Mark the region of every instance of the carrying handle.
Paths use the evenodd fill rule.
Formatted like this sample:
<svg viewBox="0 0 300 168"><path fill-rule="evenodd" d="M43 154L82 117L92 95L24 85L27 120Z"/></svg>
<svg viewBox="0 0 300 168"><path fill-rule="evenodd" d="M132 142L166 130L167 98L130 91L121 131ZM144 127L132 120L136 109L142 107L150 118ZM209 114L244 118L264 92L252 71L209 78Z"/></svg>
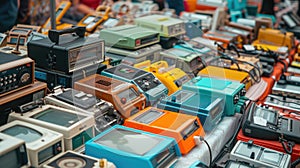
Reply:
<svg viewBox="0 0 300 168"><path fill-rule="evenodd" d="M49 39L53 42L57 44L59 44L59 36L65 34L70 34L75 32L79 37L84 37L86 31L86 27L83 27L75 26L73 27L68 29L58 30L49 30L48 35Z"/></svg>

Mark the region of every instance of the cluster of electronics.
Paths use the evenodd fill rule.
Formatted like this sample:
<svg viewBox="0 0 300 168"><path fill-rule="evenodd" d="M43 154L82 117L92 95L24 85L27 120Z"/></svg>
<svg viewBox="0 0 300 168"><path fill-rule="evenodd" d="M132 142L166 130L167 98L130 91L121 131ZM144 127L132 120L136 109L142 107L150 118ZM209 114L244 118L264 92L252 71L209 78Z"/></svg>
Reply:
<svg viewBox="0 0 300 168"><path fill-rule="evenodd" d="M272 29L272 20L265 18L256 18L253 26L234 22L226 22L225 11L221 8L211 11L198 11L194 13L183 12L180 17L174 17L174 13L167 11L153 13L154 4L145 2L139 7L145 9L134 12L140 17L133 19L133 24L118 25L108 24L98 27L110 18L111 9L118 8L120 16L126 18L122 8L127 8L127 14L132 7L125 3L107 7L99 6L97 15L87 15L77 26L66 28L66 23L59 24L58 30L49 30L43 35L41 26L17 25L6 34L0 34L0 149L0 164L9 167L87 167L101 168L128 167L174 167L181 156L187 156L194 149L199 139L205 142L205 135L212 133L224 117L241 116L240 122L232 141L224 146L223 152L211 159L209 165L197 160L190 168L203 167L262 167L289 168L298 163L300 155L300 90L300 47L296 47L297 42L293 33ZM56 10L56 21L59 22L63 15L70 6L70 2L62 2ZM45 29L51 25L48 20L42 28Z"/></svg>

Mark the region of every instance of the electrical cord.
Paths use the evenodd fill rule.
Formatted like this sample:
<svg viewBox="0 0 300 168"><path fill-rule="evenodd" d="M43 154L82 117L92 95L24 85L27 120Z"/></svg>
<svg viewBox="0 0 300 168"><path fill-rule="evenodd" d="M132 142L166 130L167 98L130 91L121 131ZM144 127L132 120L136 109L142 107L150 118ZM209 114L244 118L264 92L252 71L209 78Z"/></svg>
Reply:
<svg viewBox="0 0 300 168"><path fill-rule="evenodd" d="M279 136L279 141L282 145L284 149L287 154L292 154L293 150L293 148L295 145L295 143L291 141L288 141L280 137Z"/></svg>
<svg viewBox="0 0 300 168"><path fill-rule="evenodd" d="M208 148L209 152L209 156L210 158L208 167L211 168L212 166L212 153L210 145L208 143L204 138L205 137L199 136L200 141L203 141L206 145Z"/></svg>

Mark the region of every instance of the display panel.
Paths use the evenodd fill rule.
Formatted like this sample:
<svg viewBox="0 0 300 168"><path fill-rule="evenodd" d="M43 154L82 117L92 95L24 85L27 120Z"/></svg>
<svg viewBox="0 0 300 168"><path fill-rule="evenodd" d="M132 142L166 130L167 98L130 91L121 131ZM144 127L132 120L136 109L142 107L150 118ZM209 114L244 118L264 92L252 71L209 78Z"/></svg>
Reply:
<svg viewBox="0 0 300 168"><path fill-rule="evenodd" d="M183 50L176 49L173 49L169 50L164 51L170 54L175 55L179 57L186 57L192 54L190 53L192 52L190 52Z"/></svg>
<svg viewBox="0 0 300 168"><path fill-rule="evenodd" d="M283 155L283 154L273 151L268 150L264 150L260 158L259 159L260 161L271 164L277 166L279 166L281 162Z"/></svg>
<svg viewBox="0 0 300 168"><path fill-rule="evenodd" d="M8 128L3 131L2 132L6 134L10 135L23 140L27 143L29 143L37 140L41 138L42 138L43 135L39 132L35 130L28 127L17 125L14 126L9 128Z"/></svg>
<svg viewBox="0 0 300 168"><path fill-rule="evenodd" d="M275 125L277 124L277 113L272 111L267 110L262 108L257 108L255 111L253 116L258 117L260 117L266 120L267 120L268 123Z"/></svg>
<svg viewBox="0 0 300 168"><path fill-rule="evenodd" d="M260 152L261 148L257 146L251 146L250 148L246 145L248 144L240 143L238 147L235 152L235 153L240 155L245 156L248 158L251 158L251 156L254 152L255 158Z"/></svg>
<svg viewBox="0 0 300 168"><path fill-rule="evenodd" d="M93 142L95 142L99 144L107 146L114 149L143 156L144 155L152 149L156 147L157 145L163 141L163 139L156 137L151 136L144 134L134 132L120 129L114 129L98 139Z"/></svg>
<svg viewBox="0 0 300 168"><path fill-rule="evenodd" d="M162 116L165 113L158 111L154 110L150 110L140 115L133 120L136 121L140 123L143 123L148 124L152 122Z"/></svg>
<svg viewBox="0 0 300 168"><path fill-rule="evenodd" d="M121 101L122 104L126 104L127 102L131 102L130 101L135 99L139 96L137 92L132 88L128 89L127 89L122 92L119 93L118 96Z"/></svg>
<svg viewBox="0 0 300 168"><path fill-rule="evenodd" d="M83 24L88 24L92 22L95 18L95 16L88 16L83 22Z"/></svg>
<svg viewBox="0 0 300 168"><path fill-rule="evenodd" d="M1 165L5 165L6 168L15 168L20 167L19 161L18 154L17 150L12 150L14 151L11 151L1 156L0 157L0 161Z"/></svg>
<svg viewBox="0 0 300 168"><path fill-rule="evenodd" d="M52 108L49 108L37 114L32 116L31 118L32 118L47 122L62 126L67 127L69 127L74 124L86 117L86 116L81 115L67 112Z"/></svg>

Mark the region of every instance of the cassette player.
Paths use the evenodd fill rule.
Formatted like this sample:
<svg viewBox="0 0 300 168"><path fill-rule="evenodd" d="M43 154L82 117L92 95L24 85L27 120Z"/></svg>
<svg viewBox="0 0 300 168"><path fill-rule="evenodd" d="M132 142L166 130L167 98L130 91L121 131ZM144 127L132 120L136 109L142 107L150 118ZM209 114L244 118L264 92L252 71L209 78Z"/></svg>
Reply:
<svg viewBox="0 0 300 168"><path fill-rule="evenodd" d="M184 49L174 48L170 48L172 49L165 50L161 52L159 57L157 57L153 58L153 62L159 61L162 60L167 61L168 65L170 66L174 66L182 70L190 76L191 78L198 74L199 71L204 68L204 64L202 58L202 54L193 51L189 51Z"/></svg>
<svg viewBox="0 0 300 168"><path fill-rule="evenodd" d="M13 137L2 133L0 133L0 140L1 138L0 145L0 160L1 164L5 165L5 167L16 167L25 168L30 167L30 162L28 162L27 152L25 144L25 141L18 138Z"/></svg>
<svg viewBox="0 0 300 168"><path fill-rule="evenodd" d="M288 110L296 112L300 112L300 100L295 98L292 98L284 96L274 95L270 94L270 96L269 94L265 100L264 104L267 105L274 107L280 108L281 109Z"/></svg>
<svg viewBox="0 0 300 168"><path fill-rule="evenodd" d="M159 135L118 125L116 125L103 132L94 138L89 141L85 144L85 153L86 155L98 158L105 158L112 162L119 168L128 168L128 165L132 165L134 167L146 168L161 167L173 167L176 162L181 155L177 144L174 138Z"/></svg>
<svg viewBox="0 0 300 168"><path fill-rule="evenodd" d="M0 73L0 97L15 91L23 88L29 86L34 83L34 62L32 59L25 57L21 57L11 54L1 53L0 51L0 66L1 64Z"/></svg>
<svg viewBox="0 0 300 168"><path fill-rule="evenodd" d="M167 136L174 138L177 142L179 146L180 150L182 154L188 154L196 145L194 140L194 136L204 136L205 133L199 119L195 116L185 114L177 113L159 109L153 107L149 107L145 109L125 120L124 125L125 126L157 134Z"/></svg>
<svg viewBox="0 0 300 168"><path fill-rule="evenodd" d="M212 95L207 95L195 92L193 92L186 90L178 90L178 91L167 97L161 100L160 102L157 106L158 108L174 112L182 113L191 115L196 116L199 118L202 124L205 131L211 131L221 120L223 116L224 108L225 104L224 99L222 99Z"/></svg>
<svg viewBox="0 0 300 168"><path fill-rule="evenodd" d="M162 49L160 45L158 44L153 44L155 45L148 46L135 50L131 50L123 49L112 47L105 47L106 54L106 58L107 57L115 59L122 59L122 60L127 62L133 64L139 63L148 60L146 59L152 60L152 58L159 56L160 52Z"/></svg>
<svg viewBox="0 0 300 168"><path fill-rule="evenodd" d="M83 146L85 142L94 137L94 126L95 122L93 117L83 113L75 112L75 111L50 105L44 105L37 108L31 110L26 113L18 113L14 112L9 115L8 121L10 122L15 120L19 120L24 121L28 123L35 124L40 126L63 134L64 138L65 150L69 150L80 151Z"/></svg>
<svg viewBox="0 0 300 168"><path fill-rule="evenodd" d="M103 100L99 99L92 95L87 93L70 88L65 89L57 88L54 93L49 95L45 97L45 100L46 104L49 104L76 111L88 114L92 116L94 116L96 125L95 126L96 132L97 130L96 134L103 131L111 126L116 124L120 124L122 122L122 118L114 108L112 104Z"/></svg>
<svg viewBox="0 0 300 168"><path fill-rule="evenodd" d="M33 59L34 59L37 67L46 69L51 70L59 71L64 73L68 73L85 68L91 65L98 64L104 61L104 41L96 37L84 38L85 28L83 27L72 27L74 28L59 31L53 30L49 30L49 38L38 40L31 41L27 44L28 50L28 56ZM77 36L71 34L67 34L60 37L60 35L67 33L73 33L76 32Z"/></svg>
<svg viewBox="0 0 300 168"><path fill-rule="evenodd" d="M31 166L34 167L41 167L45 161L46 161L50 158L62 152L64 152L63 135L62 134L42 127L22 121L17 121L17 120L9 123L5 125L0 127L0 132L20 139L24 140L26 145L27 150Z"/></svg>
<svg viewBox="0 0 300 168"><path fill-rule="evenodd" d="M103 29L100 32L100 37L101 39L105 39L106 46L112 46L118 48L137 49L154 44L159 42L159 33L150 29L148 29L134 25L124 25L115 27L111 28Z"/></svg>
<svg viewBox="0 0 300 168"><path fill-rule="evenodd" d="M124 64L120 64L116 66L102 71L101 74L105 76L121 80L127 82L135 84L138 88L140 92L144 94L146 97L147 102L147 106L156 104L159 100L167 95L168 91L168 90L152 73L141 70Z"/></svg>
<svg viewBox="0 0 300 168"><path fill-rule="evenodd" d="M250 137L262 139L267 140L277 140L284 139L289 141L293 141L296 143L300 143L300 130L298 129L300 126L300 121L290 118L283 116L281 116L277 110L265 107L259 106L252 102L246 112L246 118L243 124L243 134Z"/></svg>
<svg viewBox="0 0 300 168"><path fill-rule="evenodd" d="M194 78L190 81L184 84L183 83L182 89L202 94L217 96L220 98L224 99L225 102L224 113L226 116L231 116L235 114L236 113L243 113L243 112L247 98L244 97L246 93L245 86L246 85L233 81L231 81L222 79L206 77L202 76L199 76Z"/></svg>
<svg viewBox="0 0 300 168"><path fill-rule="evenodd" d="M101 168L101 166L105 166L102 168L116 168L114 164L110 162L105 159L100 159L92 157L75 152L69 150L54 157L47 161L43 166L45 168L56 168L61 167L61 168L65 167L69 167L77 166L81 168L98 168L96 167Z"/></svg>
<svg viewBox="0 0 300 168"><path fill-rule="evenodd" d="M274 85L272 89L272 94L284 96L297 98L298 100L300 97L300 92L299 88L300 84L300 76L287 75L283 74L282 75L279 80Z"/></svg>
<svg viewBox="0 0 300 168"><path fill-rule="evenodd" d="M178 68L175 68L171 66L169 67L167 62L165 61L159 61L152 64L145 68L143 69L145 70L153 73L168 89L168 95L169 95L175 92L180 89L181 89L182 84L183 84L190 80L190 78L185 72Z"/></svg>
<svg viewBox="0 0 300 168"><path fill-rule="evenodd" d="M133 84L114 79L101 75L95 74L78 81L75 83L74 88L83 92L94 95L98 98L104 100L113 104L114 108L120 113L122 117L127 118L131 116L141 110L145 108L146 102L146 98L143 94L138 91L137 87Z"/></svg>
<svg viewBox="0 0 300 168"><path fill-rule="evenodd" d="M260 167L279 168L289 168L291 165L291 156L288 154L260 146L253 144L253 141L244 142L240 141L238 141L235 145L230 154L230 159L236 161L244 162L249 164L249 166L254 167Z"/></svg>
<svg viewBox="0 0 300 168"><path fill-rule="evenodd" d="M252 82L251 78L248 73L245 72L228 69L220 68L222 67L210 66L206 66L205 68L201 70L198 74L200 76L208 76L214 78L219 78L223 79L236 81L241 83L245 85L245 89L247 90L252 86Z"/></svg>

